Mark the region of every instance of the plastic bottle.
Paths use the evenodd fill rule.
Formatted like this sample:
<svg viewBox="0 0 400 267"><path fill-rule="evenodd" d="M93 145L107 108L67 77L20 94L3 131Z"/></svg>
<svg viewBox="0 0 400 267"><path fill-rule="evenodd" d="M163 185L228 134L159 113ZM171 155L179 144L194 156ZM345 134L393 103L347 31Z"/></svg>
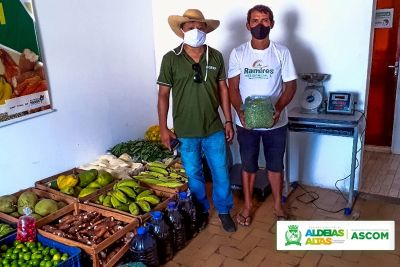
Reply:
<svg viewBox="0 0 400 267"><path fill-rule="evenodd" d="M194 237L197 233L198 228L197 230L196 210L194 205L192 201L188 197L186 192L180 192L179 195L178 209L182 212L184 218L185 224L187 241Z"/></svg>
<svg viewBox="0 0 400 267"><path fill-rule="evenodd" d="M174 253L184 248L186 244L186 232L185 228L184 219L181 213L179 212L175 201L170 201L167 206L166 215L167 223L171 226L172 232L172 239Z"/></svg>
<svg viewBox="0 0 400 267"><path fill-rule="evenodd" d="M172 244L173 246L172 235L171 230L168 224L164 221L162 211L155 211L151 213L152 218L149 227L149 232L152 233L156 240L158 253L159 263L164 264L169 261L173 258L173 249Z"/></svg>
<svg viewBox="0 0 400 267"><path fill-rule="evenodd" d="M132 261L136 262L140 262L144 263L147 267L154 267L159 266L158 254L157 250L157 246L155 238L149 233L145 227L137 227L137 234L133 238L130 245L130 250Z"/></svg>
<svg viewBox="0 0 400 267"><path fill-rule="evenodd" d="M32 242L36 241L36 222L35 218L31 216L32 210L28 207L23 208L24 215L19 218L17 226L17 234L16 239L22 242Z"/></svg>

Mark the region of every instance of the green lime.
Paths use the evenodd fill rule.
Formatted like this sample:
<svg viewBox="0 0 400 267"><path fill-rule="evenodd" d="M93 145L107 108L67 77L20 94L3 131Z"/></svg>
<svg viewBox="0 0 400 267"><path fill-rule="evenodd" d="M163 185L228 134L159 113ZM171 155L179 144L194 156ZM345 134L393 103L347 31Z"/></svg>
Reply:
<svg viewBox="0 0 400 267"><path fill-rule="evenodd" d="M48 247L44 248L42 251L42 255L48 255L50 251L50 248Z"/></svg>
<svg viewBox="0 0 400 267"><path fill-rule="evenodd" d="M33 266L39 266L40 264L40 260L38 259L34 259L31 261Z"/></svg>
<svg viewBox="0 0 400 267"><path fill-rule="evenodd" d="M11 259L11 256L14 254L11 252L6 252L5 257L7 259Z"/></svg>
<svg viewBox="0 0 400 267"><path fill-rule="evenodd" d="M57 261L61 260L61 254L59 253L55 254L54 254L52 259L53 261Z"/></svg>
<svg viewBox="0 0 400 267"><path fill-rule="evenodd" d="M1 245L0 249L2 250L0 251L7 251L8 248L6 244L2 244L4 245Z"/></svg>
<svg viewBox="0 0 400 267"><path fill-rule="evenodd" d="M57 249L53 248L51 248L50 251L50 255L52 255L52 256L58 253Z"/></svg>
<svg viewBox="0 0 400 267"><path fill-rule="evenodd" d="M25 261L29 261L31 258L31 253L27 252L28 253L25 253L23 258L24 258Z"/></svg>
<svg viewBox="0 0 400 267"><path fill-rule="evenodd" d="M9 261L5 258L3 260L2 258L2 263L3 265L8 264Z"/></svg>
<svg viewBox="0 0 400 267"><path fill-rule="evenodd" d="M57 261L51 261L53 262L53 266L58 266L59 265L61 261L59 260L55 260Z"/></svg>
<svg viewBox="0 0 400 267"><path fill-rule="evenodd" d="M45 255L43 259L46 261L50 261L51 259L51 257L49 255Z"/></svg>
<svg viewBox="0 0 400 267"><path fill-rule="evenodd" d="M39 265L40 267L44 267L46 262L45 261L41 261Z"/></svg>
<svg viewBox="0 0 400 267"><path fill-rule="evenodd" d="M11 267L18 267L19 266L17 262L13 262L11 265Z"/></svg>
<svg viewBox="0 0 400 267"><path fill-rule="evenodd" d="M18 255L20 254L12 254L11 257L12 260L14 260L18 259Z"/></svg>
<svg viewBox="0 0 400 267"><path fill-rule="evenodd" d="M21 249L15 248L14 247L13 253L16 254L20 253L21 251Z"/></svg>
<svg viewBox="0 0 400 267"><path fill-rule="evenodd" d="M62 261L66 261L69 257L70 256L66 253L64 253L63 255L62 253L61 260Z"/></svg>
<svg viewBox="0 0 400 267"><path fill-rule="evenodd" d="M53 265L54 264L50 261L46 261L46 262L44 266L45 267L52 267Z"/></svg>
<svg viewBox="0 0 400 267"><path fill-rule="evenodd" d="M13 245L16 246L19 244L20 244L22 243L18 240L14 240Z"/></svg>
<svg viewBox="0 0 400 267"><path fill-rule="evenodd" d="M21 249L25 247L26 246L22 243L18 244L15 246L15 247L19 249Z"/></svg>

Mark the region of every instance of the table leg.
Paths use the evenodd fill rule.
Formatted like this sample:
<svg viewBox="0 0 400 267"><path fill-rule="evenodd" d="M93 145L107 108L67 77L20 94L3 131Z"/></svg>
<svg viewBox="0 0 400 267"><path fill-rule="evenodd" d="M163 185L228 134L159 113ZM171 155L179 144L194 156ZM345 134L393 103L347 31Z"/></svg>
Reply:
<svg viewBox="0 0 400 267"><path fill-rule="evenodd" d="M352 211L354 194L355 171L356 169L357 152L358 136L358 126L357 124L354 128L353 138L352 155L351 169L350 180L349 190L348 197L348 201L347 206L344 211L345 215L350 215Z"/></svg>

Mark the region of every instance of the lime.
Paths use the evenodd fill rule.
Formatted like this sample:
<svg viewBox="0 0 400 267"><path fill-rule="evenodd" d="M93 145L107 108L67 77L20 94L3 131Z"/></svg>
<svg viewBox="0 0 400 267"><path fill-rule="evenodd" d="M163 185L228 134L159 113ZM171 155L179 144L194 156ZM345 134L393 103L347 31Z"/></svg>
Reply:
<svg viewBox="0 0 400 267"><path fill-rule="evenodd" d="M8 251L7 253L6 251L5 258L7 259L11 259L11 257L13 254L13 253Z"/></svg>
<svg viewBox="0 0 400 267"><path fill-rule="evenodd" d="M52 259L53 261L57 261L61 260L61 254L59 253L55 254L54 254Z"/></svg>
<svg viewBox="0 0 400 267"><path fill-rule="evenodd" d="M57 249L53 248L51 248L50 251L50 255L52 255L52 256L58 253Z"/></svg>
<svg viewBox="0 0 400 267"><path fill-rule="evenodd" d="M31 253L27 252L28 253L25 253L23 258L24 258L25 261L29 261L31 258Z"/></svg>
<svg viewBox="0 0 400 267"><path fill-rule="evenodd" d="M63 255L62 253L61 260L62 261L66 261L69 257L70 256L66 253L64 253Z"/></svg>
<svg viewBox="0 0 400 267"><path fill-rule="evenodd" d="M38 259L34 259L31 261L33 266L39 266L40 264L40 260Z"/></svg>
<svg viewBox="0 0 400 267"><path fill-rule="evenodd" d="M18 259L18 255L20 254L12 254L11 257L12 260L14 260Z"/></svg>
<svg viewBox="0 0 400 267"><path fill-rule="evenodd" d="M45 265L43 266L46 267L52 267L53 265L52 261L46 261Z"/></svg>
<svg viewBox="0 0 400 267"><path fill-rule="evenodd" d="M50 248L48 247L44 248L42 251L42 255L48 255L50 251Z"/></svg>
<svg viewBox="0 0 400 267"><path fill-rule="evenodd" d="M16 254L20 253L21 250L17 248L14 248L13 253Z"/></svg>
<svg viewBox="0 0 400 267"><path fill-rule="evenodd" d="M51 257L49 255L45 255L43 259L46 261L50 261L51 259Z"/></svg>
<svg viewBox="0 0 400 267"><path fill-rule="evenodd" d="M18 244L14 247L21 249L25 247L26 246L22 243Z"/></svg>
<svg viewBox="0 0 400 267"><path fill-rule="evenodd" d="M18 240L14 240L13 245L16 246L19 244L20 244L22 243Z"/></svg>
<svg viewBox="0 0 400 267"><path fill-rule="evenodd" d="M2 244L4 245L1 245L0 249L2 250L0 251L6 251L8 248L6 244Z"/></svg>
<svg viewBox="0 0 400 267"><path fill-rule="evenodd" d="M46 262L45 261L41 261L39 265L40 267L44 267Z"/></svg>

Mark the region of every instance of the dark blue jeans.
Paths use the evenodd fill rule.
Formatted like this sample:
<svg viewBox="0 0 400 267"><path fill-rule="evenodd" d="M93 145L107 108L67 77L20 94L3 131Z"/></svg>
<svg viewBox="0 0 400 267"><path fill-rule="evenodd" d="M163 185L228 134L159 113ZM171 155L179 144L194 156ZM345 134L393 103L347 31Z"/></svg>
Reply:
<svg viewBox="0 0 400 267"><path fill-rule="evenodd" d="M210 168L213 181L213 189L212 196L214 205L219 214L228 214L233 205L232 194L230 186L230 182L228 169L227 150L224 131L219 131L209 136L200 138L178 138L181 143L180 148L181 156L183 165L188 176L189 187L194 197L202 206L204 212L208 211L210 207L206 192L205 181L202 165L202 155L205 155L209 168Z"/></svg>

